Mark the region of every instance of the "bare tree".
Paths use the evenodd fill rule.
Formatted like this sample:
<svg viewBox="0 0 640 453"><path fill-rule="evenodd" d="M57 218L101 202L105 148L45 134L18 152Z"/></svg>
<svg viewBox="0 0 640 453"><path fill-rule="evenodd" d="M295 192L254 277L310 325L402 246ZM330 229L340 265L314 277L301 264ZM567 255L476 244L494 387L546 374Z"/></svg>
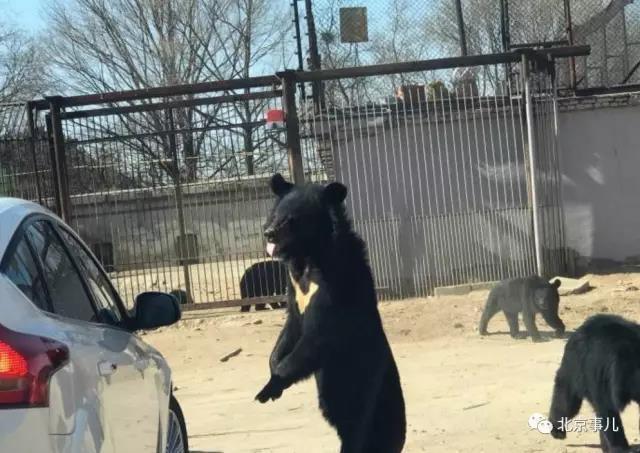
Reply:
<svg viewBox="0 0 640 453"><path fill-rule="evenodd" d="M289 21L281 21L288 4L264 0L54 0L48 10L49 28L52 34L47 51L58 80L69 92L99 92L126 89L136 89L251 76L276 59L285 36L289 31ZM220 166L235 165L233 172L254 173L253 158L246 158L244 169L240 169L235 161L224 156L236 142L235 136L244 143L244 148L234 153L252 157L257 148L254 139L257 115L261 113L261 105L253 101L242 104L176 108L169 111L160 109L134 115L121 116L117 127L94 123L95 133L104 135L127 132L131 136L145 136L126 139L127 149L155 164L173 180L193 181L220 172ZM172 96L173 100L190 100L194 95ZM225 130L225 134L211 134L212 129ZM208 152L206 165L201 162L203 152Z"/></svg>
<svg viewBox="0 0 640 453"><path fill-rule="evenodd" d="M42 94L48 85L48 81L46 76L45 65L38 47L32 39L27 36L20 30L5 23L0 23L0 102L18 102L28 100L37 95Z"/></svg>

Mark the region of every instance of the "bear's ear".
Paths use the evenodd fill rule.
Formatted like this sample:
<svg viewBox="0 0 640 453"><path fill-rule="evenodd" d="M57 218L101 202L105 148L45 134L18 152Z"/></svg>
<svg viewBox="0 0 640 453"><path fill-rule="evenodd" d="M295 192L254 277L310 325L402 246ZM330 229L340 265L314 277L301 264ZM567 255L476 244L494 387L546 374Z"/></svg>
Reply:
<svg viewBox="0 0 640 453"><path fill-rule="evenodd" d="M336 205L340 204L345 200L347 193L347 188L342 184L337 182L333 182L324 187L323 193L323 197L326 202L332 205Z"/></svg>
<svg viewBox="0 0 640 453"><path fill-rule="evenodd" d="M288 182L283 178L281 174L277 173L271 178L270 184L271 189L275 195L281 198L287 194L293 187L292 183Z"/></svg>
<svg viewBox="0 0 640 453"><path fill-rule="evenodd" d="M556 288L556 289L560 287L561 285L561 281L558 279L557 279L552 282L552 286Z"/></svg>

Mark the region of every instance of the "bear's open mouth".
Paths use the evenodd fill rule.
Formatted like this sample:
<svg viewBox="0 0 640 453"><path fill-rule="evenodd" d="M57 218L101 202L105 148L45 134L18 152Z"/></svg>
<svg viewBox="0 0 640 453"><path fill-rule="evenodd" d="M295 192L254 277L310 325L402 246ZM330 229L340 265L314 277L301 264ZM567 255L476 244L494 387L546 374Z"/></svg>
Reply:
<svg viewBox="0 0 640 453"><path fill-rule="evenodd" d="M272 257L275 255L275 252L277 248L276 244L272 242L267 242L266 247L266 251L269 256Z"/></svg>

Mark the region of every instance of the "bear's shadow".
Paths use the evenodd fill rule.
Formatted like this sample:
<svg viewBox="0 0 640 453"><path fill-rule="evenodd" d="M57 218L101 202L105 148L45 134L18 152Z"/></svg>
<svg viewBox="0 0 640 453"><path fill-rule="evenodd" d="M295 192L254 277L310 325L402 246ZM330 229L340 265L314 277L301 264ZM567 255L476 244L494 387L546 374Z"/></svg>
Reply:
<svg viewBox="0 0 640 453"><path fill-rule="evenodd" d="M601 451L601 445L599 444L567 444L566 447L569 448L588 448ZM640 444L636 444L634 445L630 445L630 447L628 451L630 453L640 453Z"/></svg>
<svg viewBox="0 0 640 453"><path fill-rule="evenodd" d="M566 331L562 336L558 336L552 331L539 331L541 339L541 342L546 342L554 340L566 340L574 331ZM510 338L510 334L509 331L497 331L495 332L488 332L486 336L506 336ZM512 340L516 341L525 340L530 340L529 334L525 331L520 331L520 337Z"/></svg>

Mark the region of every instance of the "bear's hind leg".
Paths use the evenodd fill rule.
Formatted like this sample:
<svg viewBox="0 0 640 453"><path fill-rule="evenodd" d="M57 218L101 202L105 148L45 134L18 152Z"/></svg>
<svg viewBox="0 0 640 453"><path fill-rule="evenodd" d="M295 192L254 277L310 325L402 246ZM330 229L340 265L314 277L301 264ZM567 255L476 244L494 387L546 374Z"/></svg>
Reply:
<svg viewBox="0 0 640 453"><path fill-rule="evenodd" d="M601 395L596 401L592 402L597 416L602 420L603 428L600 432L601 448L605 451L612 453L625 453L629 451L629 446L618 410L610 399L608 395Z"/></svg>

